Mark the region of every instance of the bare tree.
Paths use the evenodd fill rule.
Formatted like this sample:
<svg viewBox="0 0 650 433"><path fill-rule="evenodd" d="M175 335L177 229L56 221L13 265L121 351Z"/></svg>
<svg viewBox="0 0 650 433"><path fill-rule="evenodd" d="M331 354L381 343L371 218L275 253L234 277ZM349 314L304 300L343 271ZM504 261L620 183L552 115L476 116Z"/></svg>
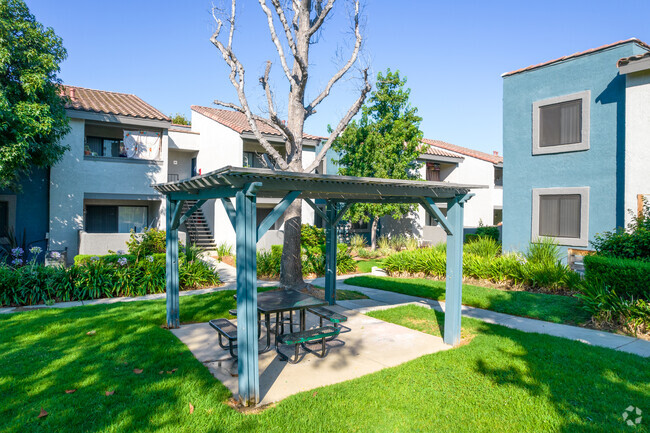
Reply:
<svg viewBox="0 0 650 433"><path fill-rule="evenodd" d="M261 8L266 15L271 38L276 48L282 69L290 87L288 98L288 116L286 125L278 116L269 81L271 62L267 62L264 74L259 80L267 99L268 119L252 112L244 90L245 69L233 51L233 42L236 26L236 0L231 0L230 14L223 15L213 7L213 16L216 22L216 29L210 40L216 46L230 70L229 78L237 93L239 105L218 100L214 103L244 113L255 137L281 170L300 172L312 172L317 168L336 139L359 110L371 88L367 68L362 71L363 84L359 96L331 133L311 164L303 167L302 154L303 131L305 120L316 112L316 108L330 93L333 87L352 67L357 61L362 42L360 27L360 9L359 0L354 3L353 23L355 43L348 60L329 80L325 86L311 102L306 102L306 91L309 74L309 48L315 41L315 35L331 12L336 0L286 0L284 7L281 0L269 0L271 4L267 6L267 0L258 0ZM301 217L301 201L296 201L285 211L285 229L280 282L283 287L303 287L300 243ZM273 147L259 130L257 121L276 127L285 139L286 153L285 158ZM276 29L276 21L281 24L280 31L283 36L282 41ZM228 32L222 35L224 27Z"/></svg>

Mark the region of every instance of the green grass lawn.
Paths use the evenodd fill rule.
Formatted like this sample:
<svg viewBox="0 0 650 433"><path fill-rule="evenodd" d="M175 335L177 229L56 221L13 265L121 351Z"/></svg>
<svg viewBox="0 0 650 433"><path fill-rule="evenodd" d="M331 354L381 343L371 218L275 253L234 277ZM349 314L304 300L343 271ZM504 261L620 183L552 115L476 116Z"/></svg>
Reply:
<svg viewBox="0 0 650 433"><path fill-rule="evenodd" d="M366 260L363 260L357 261L357 267L360 273L370 273L372 269L373 266L381 267L382 263L383 263L383 259L370 259Z"/></svg>
<svg viewBox="0 0 650 433"><path fill-rule="evenodd" d="M129 432L140 431L175 432L408 432L420 431L461 432L594 432L633 431L622 423L620 415L629 404L641 407L647 414L650 410L650 371L648 359L539 334L528 334L463 318L464 334L474 337L470 343L452 350L431 355L354 380L293 396L258 414L242 415L225 404L230 394L174 335L162 327L165 321L165 301L145 301L62 309L46 309L0 316L0 432ZM182 322L202 322L215 317L228 317L227 309L234 308L233 290L180 298ZM414 327L440 329L441 316L424 309L406 308L373 314ZM38 420L41 408L50 414ZM193 415L188 412L190 402L195 407ZM646 422L634 432L647 430Z"/></svg>
<svg viewBox="0 0 650 433"><path fill-rule="evenodd" d="M341 301L348 300L369 299L369 297L360 292L352 290L336 290L336 300ZM314 287L324 290L324 287L316 285Z"/></svg>
<svg viewBox="0 0 650 433"><path fill-rule="evenodd" d="M465 284L463 286L462 303L465 305L513 315L538 319L556 323L579 324L589 320L589 314L580 307L580 300L574 297L517 291L509 291ZM445 282L426 279L365 276L360 276L347 279L346 284L389 291L437 300L445 300Z"/></svg>

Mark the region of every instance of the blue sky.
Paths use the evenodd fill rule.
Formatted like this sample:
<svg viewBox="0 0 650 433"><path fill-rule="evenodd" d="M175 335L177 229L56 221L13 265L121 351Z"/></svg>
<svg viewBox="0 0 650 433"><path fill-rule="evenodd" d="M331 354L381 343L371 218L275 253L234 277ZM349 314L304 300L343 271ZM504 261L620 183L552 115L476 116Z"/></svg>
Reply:
<svg viewBox="0 0 650 433"><path fill-rule="evenodd" d="M364 5L364 35L363 62L369 65L373 75L388 68L397 69L408 78L412 102L423 118L421 128L427 138L438 139L488 152L501 149L502 73L631 37L650 42L650 1L636 0L619 3L608 1L455 1L373 0ZM136 94L167 114L178 112L189 115L191 104L211 106L214 99L237 101L224 62L208 40L215 26L210 14L211 0L163 1L125 1L27 0L28 5L39 21L54 28L68 50L68 59L62 64L61 77L66 84ZM286 90L275 49L269 39L267 23L256 0L241 0L234 49L246 68L249 99L254 108L263 107L263 99L257 81L268 59L274 62L273 79L281 113L286 105L282 100ZM346 0L338 0L336 13L326 22L319 42L310 52L311 78L308 94L314 96L340 64L351 48ZM306 125L306 132L325 135L329 124L336 124L356 97L359 81L352 77L341 82Z"/></svg>

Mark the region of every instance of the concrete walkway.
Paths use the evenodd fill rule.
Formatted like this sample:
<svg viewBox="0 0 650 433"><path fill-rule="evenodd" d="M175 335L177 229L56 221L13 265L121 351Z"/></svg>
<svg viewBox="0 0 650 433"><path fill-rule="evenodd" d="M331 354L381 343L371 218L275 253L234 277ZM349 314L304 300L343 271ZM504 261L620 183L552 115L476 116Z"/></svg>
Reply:
<svg viewBox="0 0 650 433"><path fill-rule="evenodd" d="M450 349L441 338L369 317L354 310L349 310L340 306L330 307L347 316L348 320L345 324L349 331L345 330L334 340L327 343L327 356L321 359L312 354L307 354L296 365L280 361L274 349L259 355L260 391L261 405L277 402L291 395L321 387L350 380L433 353ZM227 352L219 347L217 333L206 323L187 324L170 331L186 345L197 359L205 365L216 378L229 388L237 399L238 387L237 368ZM307 327L318 326L316 317L308 313L307 318ZM292 348L285 347L283 353L292 354ZM260 345L265 341L265 331L263 333ZM313 350L318 349L319 345L314 345Z"/></svg>
<svg viewBox="0 0 650 433"><path fill-rule="evenodd" d="M546 334L578 341L591 345L604 347L634 354L645 357L650 357L650 341L586 328L553 323L495 312L467 306L462 306L462 315L484 321L488 323L500 325L526 332ZM348 285L342 282L349 277L338 277L337 282L337 289L353 290L364 294L371 299L337 302L343 307L356 310L362 313L374 310L392 308L403 305L414 304L445 312L445 302L374 289ZM324 278L318 278L310 281L314 285L324 285Z"/></svg>

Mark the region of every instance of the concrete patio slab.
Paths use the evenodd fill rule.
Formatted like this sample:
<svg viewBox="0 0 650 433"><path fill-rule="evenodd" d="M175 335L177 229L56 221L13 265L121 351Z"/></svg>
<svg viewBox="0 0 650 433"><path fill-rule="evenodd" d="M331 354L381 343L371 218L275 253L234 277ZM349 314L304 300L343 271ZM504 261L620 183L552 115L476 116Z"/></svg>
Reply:
<svg viewBox="0 0 650 433"><path fill-rule="evenodd" d="M357 312L337 306L333 308L350 318L345 324L351 330L341 333L337 339L328 343L328 354L323 360L309 353L297 364L288 364L279 360L274 350L261 354L259 358L261 405L279 401L291 395L316 388L349 380L409 361L422 356L451 348L440 338L366 316ZM210 371L218 379L237 396L237 385L236 369L229 357L228 353L218 346L216 332L206 323L184 325L177 329L171 330ZM308 314L308 326L315 326L317 318ZM292 353L292 348L284 348L287 354Z"/></svg>

